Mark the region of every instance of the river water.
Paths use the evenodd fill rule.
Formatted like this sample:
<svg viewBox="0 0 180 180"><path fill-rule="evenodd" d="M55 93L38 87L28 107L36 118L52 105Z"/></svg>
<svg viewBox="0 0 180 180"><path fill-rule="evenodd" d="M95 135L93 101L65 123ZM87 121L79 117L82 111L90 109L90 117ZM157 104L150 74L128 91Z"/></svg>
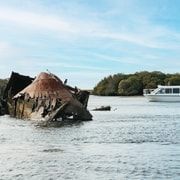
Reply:
<svg viewBox="0 0 180 180"><path fill-rule="evenodd" d="M180 103L168 103L148 102L144 97L130 97L126 98L120 97L106 97L90 96L88 108L93 114L93 121L75 123L60 125L56 123L46 126L33 121L14 119L7 116L0 117L0 180L22 180L26 179L43 180L70 179L77 180L119 180L128 179L132 180L136 179L140 180L149 179L168 179L176 180L180 179ZM112 111L91 111L93 109L102 105L111 105Z"/></svg>

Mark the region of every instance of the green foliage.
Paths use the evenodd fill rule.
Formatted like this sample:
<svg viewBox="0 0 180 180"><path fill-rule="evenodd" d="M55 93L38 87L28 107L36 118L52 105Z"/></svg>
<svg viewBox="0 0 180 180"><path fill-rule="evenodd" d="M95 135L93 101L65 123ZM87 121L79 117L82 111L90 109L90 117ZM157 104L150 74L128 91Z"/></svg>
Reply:
<svg viewBox="0 0 180 180"><path fill-rule="evenodd" d="M0 79L0 97L2 97L4 92L4 90L7 84L9 79Z"/></svg>
<svg viewBox="0 0 180 180"><path fill-rule="evenodd" d="M136 76L132 76L127 79L123 79L125 80L120 81L118 88L118 91L119 95L123 95L127 96L134 95L139 95L141 93L142 85L140 79Z"/></svg>
<svg viewBox="0 0 180 180"><path fill-rule="evenodd" d="M118 86L120 81L126 78L126 75L122 74L116 74L112 76L110 75L109 77L105 78L99 82L95 88L94 87L93 94L96 95L107 96L111 96L118 95Z"/></svg>
<svg viewBox="0 0 180 180"><path fill-rule="evenodd" d="M157 85L180 85L180 75L179 73L173 74L166 74L159 71L147 72L149 71L144 71L140 72L136 72L135 74L122 74L120 73L106 77L97 84L93 90L92 94L97 95L107 96L118 95L128 96L133 95L142 95L143 93L143 89L153 89L157 87Z"/></svg>
<svg viewBox="0 0 180 180"><path fill-rule="evenodd" d="M135 74L141 79L141 80L143 87L143 89L152 89L157 87L157 85L164 85L164 80L166 76L165 74L158 71L149 72L145 71L138 73Z"/></svg>
<svg viewBox="0 0 180 180"><path fill-rule="evenodd" d="M180 85L180 74L176 74L174 75L173 75L165 79L166 84L171 85Z"/></svg>

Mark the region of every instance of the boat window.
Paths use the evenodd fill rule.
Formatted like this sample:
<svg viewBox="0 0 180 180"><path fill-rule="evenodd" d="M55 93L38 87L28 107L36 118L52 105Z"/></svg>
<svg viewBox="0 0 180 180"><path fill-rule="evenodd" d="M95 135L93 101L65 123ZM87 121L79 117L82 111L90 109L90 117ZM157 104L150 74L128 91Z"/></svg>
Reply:
<svg viewBox="0 0 180 180"><path fill-rule="evenodd" d="M174 88L173 91L173 93L179 93L179 88Z"/></svg>
<svg viewBox="0 0 180 180"><path fill-rule="evenodd" d="M172 93L172 89L168 88L166 90L165 88L165 93L168 94Z"/></svg>
<svg viewBox="0 0 180 180"><path fill-rule="evenodd" d="M165 88L161 89L155 94L164 94L165 93L165 89L163 89Z"/></svg>

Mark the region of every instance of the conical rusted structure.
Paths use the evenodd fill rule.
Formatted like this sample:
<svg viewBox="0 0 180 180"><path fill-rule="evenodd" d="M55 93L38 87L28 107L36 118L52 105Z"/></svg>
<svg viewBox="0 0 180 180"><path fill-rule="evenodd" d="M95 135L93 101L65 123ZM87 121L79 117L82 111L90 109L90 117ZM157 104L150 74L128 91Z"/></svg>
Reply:
<svg viewBox="0 0 180 180"><path fill-rule="evenodd" d="M92 116L87 109L87 105L89 94L87 91L81 91L76 88L72 88L66 85L55 75L50 73L42 72L34 80L34 81L19 92L11 99L8 100L8 106L9 114L14 117L28 119L42 120L49 121L60 119L64 119L69 118L83 120L91 120Z"/></svg>

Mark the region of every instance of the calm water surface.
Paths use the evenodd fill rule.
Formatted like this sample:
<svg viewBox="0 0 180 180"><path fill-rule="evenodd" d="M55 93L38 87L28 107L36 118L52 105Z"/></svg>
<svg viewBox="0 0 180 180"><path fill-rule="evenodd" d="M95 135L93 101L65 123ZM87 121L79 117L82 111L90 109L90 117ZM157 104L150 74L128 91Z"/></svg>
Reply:
<svg viewBox="0 0 180 180"><path fill-rule="evenodd" d="M155 103L146 101L143 97L131 97L127 98L117 97L102 97L90 96L88 109L91 110L102 105L110 105L113 110L104 112L96 111L90 111L93 115L93 121L72 124L60 126L59 124L54 124L46 126L33 121L28 121L10 118L7 116L0 117L0 180L20 179L48 180L52 179L95 180L105 180L136 179L140 180L149 179L168 179L176 180L180 179L180 103Z"/></svg>

